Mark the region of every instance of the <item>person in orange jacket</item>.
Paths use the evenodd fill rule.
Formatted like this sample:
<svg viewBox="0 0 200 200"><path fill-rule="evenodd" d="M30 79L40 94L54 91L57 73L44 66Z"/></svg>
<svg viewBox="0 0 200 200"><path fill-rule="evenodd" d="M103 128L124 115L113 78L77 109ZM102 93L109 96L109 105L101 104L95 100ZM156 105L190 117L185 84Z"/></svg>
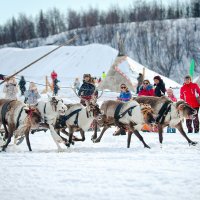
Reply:
<svg viewBox="0 0 200 200"><path fill-rule="evenodd" d="M186 77L185 75L184 83L180 90L180 98L187 102L191 107L197 111L196 115L193 116L193 119L186 119L186 125L188 129L188 133L192 133L193 131L192 124L193 122L194 132L197 133L199 132L199 120L198 116L199 106L200 106L197 100L197 96L199 96L200 94L200 90L199 86L195 83L193 83L191 78L188 74Z"/></svg>

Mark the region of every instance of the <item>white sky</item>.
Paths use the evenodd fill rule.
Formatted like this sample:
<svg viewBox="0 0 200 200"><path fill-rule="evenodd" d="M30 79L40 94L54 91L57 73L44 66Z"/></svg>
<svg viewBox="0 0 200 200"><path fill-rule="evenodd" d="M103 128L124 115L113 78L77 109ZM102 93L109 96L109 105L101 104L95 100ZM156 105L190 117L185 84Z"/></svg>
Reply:
<svg viewBox="0 0 200 200"><path fill-rule="evenodd" d="M4 24L8 19L12 18L12 16L17 17L19 13L24 13L28 15L32 15L34 17L38 14L41 9L45 11L51 8L55 7L62 11L63 13L67 12L67 9L70 8L77 10L86 9L90 7L90 6L94 7L98 7L99 9L104 10L108 9L111 5L119 5L119 7L123 8L127 7L134 2L137 2L137 0L0 0L0 25ZM157 0L157 2L161 2L161 1L165 4L170 4L168 3L176 2L176 0ZM179 0L179 2L189 1L191 0ZM146 2L149 2L153 0L151 0L146 0Z"/></svg>

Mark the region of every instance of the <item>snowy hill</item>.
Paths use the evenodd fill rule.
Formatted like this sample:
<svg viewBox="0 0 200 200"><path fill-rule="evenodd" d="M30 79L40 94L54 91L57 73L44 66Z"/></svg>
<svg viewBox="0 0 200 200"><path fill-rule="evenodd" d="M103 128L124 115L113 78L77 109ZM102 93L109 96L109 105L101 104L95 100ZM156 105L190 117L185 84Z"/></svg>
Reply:
<svg viewBox="0 0 200 200"><path fill-rule="evenodd" d="M84 73L89 73L93 76L100 77L103 71L107 72L113 64L118 53L117 50L105 45L96 44L81 46L78 47L70 46L63 47L56 51L19 74L25 76L26 80L36 82L40 84L45 84L45 76L49 76L53 69L58 73L58 79L61 81L59 85L65 87L71 86L75 78L79 76L80 80L81 80ZM1 73L8 75L10 75L14 73L23 67L55 48L57 46L45 46L41 47L33 48L29 49L7 48L0 49ZM129 58L127 58L130 64L120 65L119 67L122 72L127 75L132 82L136 84L138 73L142 73L143 66ZM163 77L167 87L179 87L180 85L173 81L167 78ZM152 82L153 76L158 74L146 68L146 77Z"/></svg>

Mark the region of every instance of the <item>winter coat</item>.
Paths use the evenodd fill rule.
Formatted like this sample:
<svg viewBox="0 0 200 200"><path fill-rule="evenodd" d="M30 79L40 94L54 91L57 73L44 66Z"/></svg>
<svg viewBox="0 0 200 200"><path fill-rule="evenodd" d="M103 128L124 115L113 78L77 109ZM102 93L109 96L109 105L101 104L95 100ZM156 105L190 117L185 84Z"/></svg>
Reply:
<svg viewBox="0 0 200 200"><path fill-rule="evenodd" d="M139 89L138 97L139 96L154 96L154 91L153 86L149 84L150 85L145 86L147 87L145 89L142 85Z"/></svg>
<svg viewBox="0 0 200 200"><path fill-rule="evenodd" d="M95 86L91 83L83 81L83 83L80 88L78 94L80 96L91 96L93 94L95 90Z"/></svg>
<svg viewBox="0 0 200 200"><path fill-rule="evenodd" d="M53 79L54 81L57 77L57 73L53 71L51 74L52 81Z"/></svg>
<svg viewBox="0 0 200 200"><path fill-rule="evenodd" d="M102 73L102 79L105 79L106 77L106 73L104 73L106 72Z"/></svg>
<svg viewBox="0 0 200 200"><path fill-rule="evenodd" d="M125 92L120 92L120 94L118 98L117 97L118 100L126 102L130 100L132 96L130 92L131 91L127 91Z"/></svg>
<svg viewBox="0 0 200 200"><path fill-rule="evenodd" d="M157 84L158 85L154 84L155 88L155 96L160 97L165 95L166 90L165 85L162 79L161 79L159 83Z"/></svg>
<svg viewBox="0 0 200 200"><path fill-rule="evenodd" d="M4 80L5 76L2 74L0 74L0 80Z"/></svg>
<svg viewBox="0 0 200 200"><path fill-rule="evenodd" d="M53 87L54 95L57 95L58 93L59 88L60 89L58 85L56 84L59 82L61 82L57 79L58 78L54 79L53 83L54 83Z"/></svg>
<svg viewBox="0 0 200 200"><path fill-rule="evenodd" d="M144 78L142 74L137 77L138 85L136 86L141 86L143 82Z"/></svg>
<svg viewBox="0 0 200 200"><path fill-rule="evenodd" d="M24 95L25 97L25 103L30 104L36 104L38 99L41 97L37 91L35 90L27 90Z"/></svg>
<svg viewBox="0 0 200 200"><path fill-rule="evenodd" d="M187 102L192 108L198 108L199 106L198 102L196 98L196 95L200 95L200 90L199 86L195 83L190 82L189 84L185 84L181 87L180 92L180 98Z"/></svg>
<svg viewBox="0 0 200 200"><path fill-rule="evenodd" d="M173 95L172 96L168 96L168 98L170 98L173 102L177 102L177 98Z"/></svg>
<svg viewBox="0 0 200 200"><path fill-rule="evenodd" d="M21 78L18 85L19 85L22 96L26 90L26 86L25 88L26 82L24 78Z"/></svg>
<svg viewBox="0 0 200 200"><path fill-rule="evenodd" d="M17 100L17 93L18 91L17 84L11 83L6 83L4 86L3 92L6 94L5 97L6 99L13 100Z"/></svg>

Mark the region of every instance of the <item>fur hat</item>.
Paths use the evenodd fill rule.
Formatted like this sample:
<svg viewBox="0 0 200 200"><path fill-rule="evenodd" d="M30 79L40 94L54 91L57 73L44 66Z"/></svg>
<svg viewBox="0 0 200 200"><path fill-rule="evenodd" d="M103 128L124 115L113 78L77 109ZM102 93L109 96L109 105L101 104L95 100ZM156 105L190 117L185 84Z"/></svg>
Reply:
<svg viewBox="0 0 200 200"><path fill-rule="evenodd" d="M85 74L84 73L83 78L87 77L91 78L91 74Z"/></svg>

